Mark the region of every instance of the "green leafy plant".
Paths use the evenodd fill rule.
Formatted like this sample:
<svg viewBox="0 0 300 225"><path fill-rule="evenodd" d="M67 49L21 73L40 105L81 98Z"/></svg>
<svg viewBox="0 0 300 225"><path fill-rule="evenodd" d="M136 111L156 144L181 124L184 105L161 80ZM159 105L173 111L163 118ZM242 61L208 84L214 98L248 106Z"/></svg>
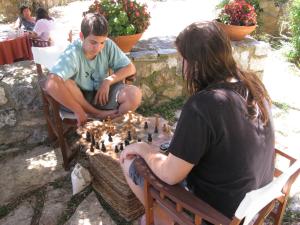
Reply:
<svg viewBox="0 0 300 225"><path fill-rule="evenodd" d="M300 25L299 27L300 21L300 0L294 0L291 6L290 11L290 20L291 22L290 26L292 34L292 44L294 49L293 50L290 54L289 57L295 62L299 64L300 60Z"/></svg>
<svg viewBox="0 0 300 225"><path fill-rule="evenodd" d="M136 0L103 0L100 2L96 1L90 6L88 11L84 13L93 13L97 12L105 16L109 24L109 36L112 37L123 35L130 35L144 32L148 27L150 23L150 14L147 9L147 5L138 3Z"/></svg>

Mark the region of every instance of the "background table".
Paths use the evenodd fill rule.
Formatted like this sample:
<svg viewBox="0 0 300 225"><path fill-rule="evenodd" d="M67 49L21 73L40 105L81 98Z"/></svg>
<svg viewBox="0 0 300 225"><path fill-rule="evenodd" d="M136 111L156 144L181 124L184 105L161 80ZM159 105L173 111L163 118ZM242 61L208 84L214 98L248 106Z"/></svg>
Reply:
<svg viewBox="0 0 300 225"><path fill-rule="evenodd" d="M0 43L0 65L6 64L10 64L20 60L31 60L33 59L32 55L30 42L27 35L22 36L11 39L5 40L1 40Z"/></svg>

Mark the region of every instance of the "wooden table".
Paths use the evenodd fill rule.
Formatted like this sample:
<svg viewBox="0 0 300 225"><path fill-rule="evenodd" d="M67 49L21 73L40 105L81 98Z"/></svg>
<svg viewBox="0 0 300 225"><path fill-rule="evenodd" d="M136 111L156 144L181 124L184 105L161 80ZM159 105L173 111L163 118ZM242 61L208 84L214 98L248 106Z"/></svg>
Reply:
<svg viewBox="0 0 300 225"><path fill-rule="evenodd" d="M11 64L17 61L22 60L31 60L33 59L30 42L28 36L25 34L22 36L10 39L2 40L0 42L0 65L9 64Z"/></svg>
<svg viewBox="0 0 300 225"><path fill-rule="evenodd" d="M115 146L120 147L120 143L126 139L128 135L128 131L130 131L132 138L131 143L136 142L138 138L146 142L148 138L148 133L153 133L151 144L159 149L159 145L170 140L172 136L172 131L163 132L162 127L168 122L159 117L158 132L157 134L154 133L155 125L157 118L153 117L145 118L137 114L128 114L114 122L104 122L96 121L88 123L78 131L81 136L80 145L84 147L88 156L90 171L94 178L93 183L93 187L114 210L122 217L128 221L132 221L140 216L144 213L144 207L134 195L127 184L119 162L119 157L120 153L115 153ZM91 141L87 141L87 131L92 134L94 134L95 143L99 143L99 147L94 145L91 152ZM113 132L113 142L109 142L108 132ZM106 151L101 150L102 145L101 141L105 142ZM148 129L144 130L144 124L146 120L148 124Z"/></svg>

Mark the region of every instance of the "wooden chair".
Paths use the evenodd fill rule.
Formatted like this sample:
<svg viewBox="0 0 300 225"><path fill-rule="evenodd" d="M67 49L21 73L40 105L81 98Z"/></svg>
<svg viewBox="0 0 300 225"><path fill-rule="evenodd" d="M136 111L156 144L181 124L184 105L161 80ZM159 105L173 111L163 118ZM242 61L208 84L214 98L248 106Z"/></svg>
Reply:
<svg viewBox="0 0 300 225"><path fill-rule="evenodd" d="M241 224L246 225L254 221L254 225L262 224L268 216L273 219L274 224L280 224L283 216L291 186L299 174L300 172L300 160L296 160L277 149L276 150L276 156L280 155L290 161L290 167L283 173L278 169L275 170L274 179L271 183L262 188L247 193L235 213L234 219L228 218L202 200L186 190L181 185L168 185L157 178L148 167L142 157L134 161L138 171L144 178L144 188L146 205L145 208L147 225L154 224L153 211L153 205L155 201L162 209L170 215L176 224L185 225L190 225L194 224L198 225L202 224L202 220L208 221L209 223L221 225L222 224L236 225Z"/></svg>
<svg viewBox="0 0 300 225"><path fill-rule="evenodd" d="M55 46L50 46L50 41L46 41L34 39L31 40L33 56L36 66L38 76L38 80L42 95L44 116L47 124L48 133L48 137L51 142L56 146L58 145L60 147L63 159L63 166L65 170L68 170L70 161L73 159L77 152L76 150L72 149L68 141L67 136L77 125L76 119L64 118L61 115L61 105L46 92L45 89L46 76L44 75L42 65L48 69L52 67L56 60L64 49L62 46L57 47ZM45 54L48 57L40 57Z"/></svg>

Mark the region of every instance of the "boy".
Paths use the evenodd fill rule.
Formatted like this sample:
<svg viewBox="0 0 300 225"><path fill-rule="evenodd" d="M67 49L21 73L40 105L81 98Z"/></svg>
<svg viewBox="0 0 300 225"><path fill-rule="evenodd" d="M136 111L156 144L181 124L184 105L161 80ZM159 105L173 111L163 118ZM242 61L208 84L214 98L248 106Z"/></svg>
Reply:
<svg viewBox="0 0 300 225"><path fill-rule="evenodd" d="M50 72L46 85L46 91L55 99L68 109L75 113L79 125L83 124L87 119L87 114L103 119L109 116L112 118L130 111L134 111L140 104L141 100L141 91L136 86L123 84L123 80L136 72L135 66L131 63L127 56L107 37L108 33L108 24L106 20L102 15L96 14L87 14L82 21L81 26L80 39L69 45ZM114 70L111 75L107 76L109 69Z"/></svg>

